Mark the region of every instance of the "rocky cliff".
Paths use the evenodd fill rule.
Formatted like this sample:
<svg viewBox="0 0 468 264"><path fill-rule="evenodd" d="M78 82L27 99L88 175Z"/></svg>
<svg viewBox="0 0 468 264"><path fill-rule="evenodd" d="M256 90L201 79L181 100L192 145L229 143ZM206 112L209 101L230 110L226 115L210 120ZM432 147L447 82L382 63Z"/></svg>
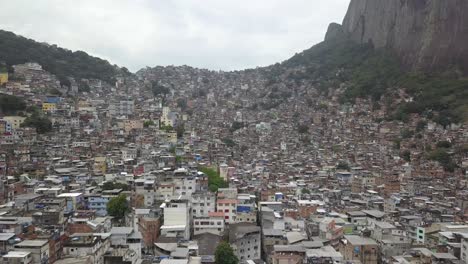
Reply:
<svg viewBox="0 0 468 264"><path fill-rule="evenodd" d="M376 48L385 47L392 49L399 57L402 63L410 70L437 71L456 68L462 71L464 75L468 75L468 0L352 0L343 22L343 30L350 34L351 38L358 43L365 43L372 42Z"/></svg>

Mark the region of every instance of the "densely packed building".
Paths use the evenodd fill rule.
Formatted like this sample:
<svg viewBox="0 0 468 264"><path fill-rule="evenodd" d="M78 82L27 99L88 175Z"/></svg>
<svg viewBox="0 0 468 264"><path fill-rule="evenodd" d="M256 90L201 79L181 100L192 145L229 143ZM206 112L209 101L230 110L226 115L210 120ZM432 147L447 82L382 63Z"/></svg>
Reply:
<svg viewBox="0 0 468 264"><path fill-rule="evenodd" d="M358 99L353 105L340 103L336 94L321 94L312 83L297 83L287 78L273 85L269 84L268 69L224 73L185 67L160 67L141 70L134 76L117 78L115 85L96 80L72 80L67 87L36 63L13 66L14 72L0 85L0 93L19 97L51 121L51 131L44 132L23 125L30 112L0 116L0 229L1 263L162 263L167 264L214 263L215 248L222 240L230 243L240 263L298 264L331 263L468 263L468 128L464 125L442 126L413 114L406 123L387 119L385 106L377 108L370 101ZM441 162L427 157L440 150L449 155L455 167L449 169ZM112 204L123 196L129 208L123 216L116 215ZM155 95L152 90L155 86L168 88L168 93ZM77 81L89 85L89 91L80 91ZM401 101L411 99L401 92Z"/></svg>

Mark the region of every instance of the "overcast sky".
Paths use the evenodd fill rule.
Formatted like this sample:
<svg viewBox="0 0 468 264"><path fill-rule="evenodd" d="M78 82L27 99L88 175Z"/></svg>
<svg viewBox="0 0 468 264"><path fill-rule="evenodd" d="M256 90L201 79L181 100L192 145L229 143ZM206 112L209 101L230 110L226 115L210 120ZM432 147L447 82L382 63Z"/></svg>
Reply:
<svg viewBox="0 0 468 264"><path fill-rule="evenodd" d="M43 42L54 44L73 50L82 50L134 71L146 66L167 65L187 65L212 69L232 70L250 68L267 65L282 61L303 50L323 40L329 22L342 22L350 0L15 0L3 2L0 9L0 28Z"/></svg>

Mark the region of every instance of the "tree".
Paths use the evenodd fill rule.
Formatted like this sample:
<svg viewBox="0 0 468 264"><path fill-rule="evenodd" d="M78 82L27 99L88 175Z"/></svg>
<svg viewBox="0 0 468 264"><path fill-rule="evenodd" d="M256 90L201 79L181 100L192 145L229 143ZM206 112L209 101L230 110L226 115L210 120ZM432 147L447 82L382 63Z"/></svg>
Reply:
<svg viewBox="0 0 468 264"><path fill-rule="evenodd" d="M15 96L7 95L2 95L4 94L0 95L0 112L6 114L16 114L17 111L22 111L26 109L26 103L20 98Z"/></svg>
<svg viewBox="0 0 468 264"><path fill-rule="evenodd" d="M437 147L438 148L451 148L452 145L451 142L447 141L439 141L439 143L438 141L436 145Z"/></svg>
<svg viewBox="0 0 468 264"><path fill-rule="evenodd" d="M401 158L407 162L410 162L411 160L411 154L409 150L404 150L401 154Z"/></svg>
<svg viewBox="0 0 468 264"><path fill-rule="evenodd" d="M427 124L427 122L423 120L422 120L418 121L418 122L416 126L416 131L419 132L424 130Z"/></svg>
<svg viewBox="0 0 468 264"><path fill-rule="evenodd" d="M297 129L298 133L303 134L307 133L309 129L309 127L308 126L304 124L299 124L301 125L298 125Z"/></svg>
<svg viewBox="0 0 468 264"><path fill-rule="evenodd" d="M217 172L217 171L211 168L207 167L203 167L199 170L209 177L208 178L208 186L210 190L210 191L215 192L219 189L217 188L224 188L228 187L228 185L220 176Z"/></svg>
<svg viewBox="0 0 468 264"><path fill-rule="evenodd" d="M178 100L177 98L177 106L183 110L181 111L185 111L187 107L187 100L183 98L179 98Z"/></svg>
<svg viewBox="0 0 468 264"><path fill-rule="evenodd" d="M401 136L403 139L407 139L412 137L414 134L415 133L411 130L405 128L405 130L404 128L401 132Z"/></svg>
<svg viewBox="0 0 468 264"><path fill-rule="evenodd" d="M232 139L228 138L223 138L222 141L225 145L226 144L227 147L231 147L230 148L235 146L236 144Z"/></svg>
<svg viewBox="0 0 468 264"><path fill-rule="evenodd" d="M446 171L453 172L457 166L452 160L450 155L445 149L439 148L429 153L429 159L431 160L438 161L440 164Z"/></svg>
<svg viewBox="0 0 468 264"><path fill-rule="evenodd" d="M78 80L83 78L88 79L98 79L110 82L113 77L121 73L121 69L100 58L90 56L84 52L80 51L72 51L57 47L56 45L44 45L33 40L22 37L6 31L0 30L0 57L8 66L30 62L37 62L47 71L57 76L60 81L67 77L73 77Z"/></svg>
<svg viewBox="0 0 468 264"><path fill-rule="evenodd" d="M215 263L218 264L238 264L239 261L237 257L234 253L234 251L231 246L227 242L223 241L217 247L215 253Z"/></svg>
<svg viewBox="0 0 468 264"><path fill-rule="evenodd" d="M155 97L156 96L161 96L165 97L170 91L170 89L164 86L159 84L156 82L152 82L152 91Z"/></svg>
<svg viewBox="0 0 468 264"><path fill-rule="evenodd" d="M178 123L175 128L176 133L178 138L182 138L185 132L185 125L182 123Z"/></svg>
<svg viewBox="0 0 468 264"><path fill-rule="evenodd" d="M120 195L111 199L107 204L107 210L108 214L114 217L119 219L123 218L128 211L129 210L128 203L126 197L126 195L122 194L120 194Z"/></svg>
<svg viewBox="0 0 468 264"><path fill-rule="evenodd" d="M129 186L126 184L118 182L114 182L108 181L106 183L105 181L102 187L103 190L110 190L117 189L121 189L125 191L127 191L129 190Z"/></svg>
<svg viewBox="0 0 468 264"><path fill-rule="evenodd" d="M308 188L303 188L301 191L302 194L310 194L310 190L306 189Z"/></svg>
<svg viewBox="0 0 468 264"><path fill-rule="evenodd" d="M143 125L146 129L147 127L155 125L154 121L150 120L148 120L144 122Z"/></svg>
<svg viewBox="0 0 468 264"><path fill-rule="evenodd" d="M32 127L36 128L37 133L41 134L49 132L52 130L52 122L46 117L35 111L36 112L33 112L31 116L27 117L23 123L20 125L23 127Z"/></svg>
<svg viewBox="0 0 468 264"><path fill-rule="evenodd" d="M338 169L336 170L343 170L347 171L350 170L350 167L348 163L343 161L339 162L339 163L336 168Z"/></svg>
<svg viewBox="0 0 468 264"><path fill-rule="evenodd" d="M235 131L240 129L244 127L244 123L236 121L234 121L231 126L230 130L231 132L235 132Z"/></svg>

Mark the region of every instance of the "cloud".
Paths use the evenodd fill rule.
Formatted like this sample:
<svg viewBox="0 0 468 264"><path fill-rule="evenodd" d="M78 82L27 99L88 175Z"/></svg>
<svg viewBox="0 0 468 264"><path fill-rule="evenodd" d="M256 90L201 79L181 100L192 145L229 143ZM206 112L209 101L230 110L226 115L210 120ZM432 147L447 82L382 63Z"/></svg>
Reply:
<svg viewBox="0 0 468 264"><path fill-rule="evenodd" d="M217 70L221 69L226 70L241 69L267 65L282 61L322 40L329 23L342 21L350 0L178 0L81 0L77 1L51 0L16 0L3 3L0 12L0 28L43 42L54 44L73 50L82 50L128 68L134 71L146 66L165 65L189 65Z"/></svg>

